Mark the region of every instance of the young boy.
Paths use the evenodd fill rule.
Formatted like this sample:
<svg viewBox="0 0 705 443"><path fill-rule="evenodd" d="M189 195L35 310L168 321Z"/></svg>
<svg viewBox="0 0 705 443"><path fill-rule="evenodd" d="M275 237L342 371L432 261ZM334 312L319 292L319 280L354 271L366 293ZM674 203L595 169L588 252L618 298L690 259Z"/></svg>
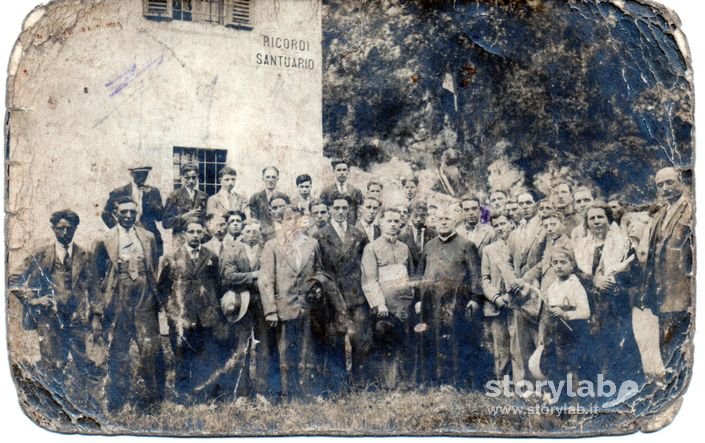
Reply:
<svg viewBox="0 0 705 443"><path fill-rule="evenodd" d="M587 321L590 316L590 311L588 299L585 289L573 272L576 265L572 250L564 247L553 249L550 259L552 267L555 273L556 279L545 291L543 296L546 307L546 314L543 318L546 328L545 344L549 375L549 379L556 380L565 380L567 374L572 372L574 380L578 379L577 373L580 368L582 358L581 354L585 349L583 342L587 329Z"/></svg>

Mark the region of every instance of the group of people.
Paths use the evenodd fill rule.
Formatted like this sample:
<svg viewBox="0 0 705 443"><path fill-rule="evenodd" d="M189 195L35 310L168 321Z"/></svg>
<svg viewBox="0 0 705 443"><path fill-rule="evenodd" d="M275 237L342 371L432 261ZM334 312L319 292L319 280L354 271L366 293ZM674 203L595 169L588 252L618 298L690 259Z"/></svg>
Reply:
<svg viewBox="0 0 705 443"><path fill-rule="evenodd" d="M227 165L220 172L220 191L210 197L199 190L198 165L181 167L181 184L163 203L159 189L146 184L151 167L131 168L132 182L110 193L101 218L110 230L89 249L73 243L80 216L69 209L54 213L50 220L56 240L31 253L20 270L10 276L10 285L23 304L23 327L38 330L42 369L61 380L71 360L76 370L100 380L108 410L119 411L129 402L141 410L154 410L166 399L187 404L256 396L267 398L306 398L339 394L350 389L403 389L448 385L461 389L481 389L489 379L518 381L565 377L569 372L582 379L643 380L642 362L631 321L633 308L649 309L658 317L661 354L667 368L689 328L692 291L692 207L678 170L666 167L654 175L659 204L650 211L629 211L623 197L611 196L602 203L593 189L555 182L548 196L494 190L487 201L472 193L443 201L421 196L415 176L400 180L401 202L383 202L383 183L372 179L362 191L347 181L351 163L341 158L331 163L337 181L314 198L312 176L298 175L294 197L278 191L279 171L273 165L262 170L263 189L247 198L236 190L237 170ZM170 247L165 248L158 224L172 233Z"/></svg>

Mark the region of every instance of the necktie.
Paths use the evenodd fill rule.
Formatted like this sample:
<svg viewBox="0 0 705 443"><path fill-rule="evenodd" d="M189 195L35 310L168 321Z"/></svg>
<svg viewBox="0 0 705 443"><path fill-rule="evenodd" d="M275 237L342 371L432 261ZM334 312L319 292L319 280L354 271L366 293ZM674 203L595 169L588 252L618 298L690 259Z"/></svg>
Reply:
<svg viewBox="0 0 705 443"><path fill-rule="evenodd" d="M69 253L69 246L64 244L64 256L63 260L64 270L64 281L66 290L71 290L72 275L71 274L71 257Z"/></svg>
<svg viewBox="0 0 705 443"><path fill-rule="evenodd" d="M194 262L198 259L199 251L197 248L193 248L191 251L191 257Z"/></svg>

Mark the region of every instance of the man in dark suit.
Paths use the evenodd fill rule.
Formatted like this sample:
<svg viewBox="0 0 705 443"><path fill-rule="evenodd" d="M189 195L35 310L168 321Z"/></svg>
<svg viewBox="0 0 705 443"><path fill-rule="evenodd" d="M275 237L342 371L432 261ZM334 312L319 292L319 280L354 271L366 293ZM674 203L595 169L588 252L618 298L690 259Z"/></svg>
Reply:
<svg viewBox="0 0 705 443"><path fill-rule="evenodd" d="M366 196L361 207L361 212L360 217L356 226L358 229L365 233L370 242L378 238L381 234L380 229L376 222L377 215L381 206L380 200L373 196Z"/></svg>
<svg viewBox="0 0 705 443"><path fill-rule="evenodd" d="M413 203L410 209L411 214L409 222L400 233L398 239L406 244L409 248L411 255L414 272L416 272L422 253L426 244L437 235L434 229L426 226L426 220L428 213L428 207L424 201L418 200Z"/></svg>
<svg viewBox="0 0 705 443"><path fill-rule="evenodd" d="M277 349L275 331L266 324L258 287L260 257L262 250L261 228L258 220L248 219L244 223L240 240L228 243L224 246L221 259L221 280L224 291L232 291L239 296L241 305L244 292L248 294L249 306L237 322L231 319L231 330L234 349L246 356L242 378L249 377L249 361L254 366L252 383L255 393L270 397L279 391ZM253 337L256 343L252 343Z"/></svg>
<svg viewBox="0 0 705 443"><path fill-rule="evenodd" d="M157 247L157 256L160 257L163 253L163 241L156 222L162 222L163 210L162 198L159 189L145 184L152 166L140 166L129 169L133 180L132 182L126 185L115 189L111 192L103 210L101 217L108 228L114 227L117 222L114 217L114 205L117 199L126 196L131 196L138 206L138 226L142 227L150 232L154 235Z"/></svg>
<svg viewBox="0 0 705 443"><path fill-rule="evenodd" d="M158 408L162 393L162 381L160 377L164 372L160 365L161 352L158 313L160 307L156 292L156 279L155 264L157 260L155 238L150 232L136 225L138 206L130 196L117 199L115 213L117 224L103 238L97 241L94 250L97 276L100 284L100 295L92 305L94 334L102 333L108 344L108 382L105 388L109 411L119 411L129 401L140 409L148 412L153 408ZM132 341L136 345L138 352L136 364L141 381L139 388L131 376L133 359L129 352Z"/></svg>
<svg viewBox="0 0 705 443"><path fill-rule="evenodd" d="M695 293L693 273L694 257L693 252L694 246L692 225L693 219L693 210L678 170L669 167L659 170L655 177L658 195L666 203L653 217L649 238L648 253L643 273L644 277L642 295L637 303L640 308L650 308L659 319L660 347L663 361L667 366L676 364L680 359L674 357L679 351L681 345L686 341L691 322L691 312Z"/></svg>
<svg viewBox="0 0 705 443"><path fill-rule="evenodd" d="M89 330L89 305L94 299L95 285L92 254L74 242L73 238L80 221L79 217L74 211L64 210L53 213L50 220L56 240L40 247L26 258L19 272L9 275L8 286L24 305L24 328L35 329L39 338L40 366L50 380L59 382L59 389L63 389L63 382L70 354L77 371L74 375L83 379L87 377L96 377L97 382L98 369L86 356L85 337Z"/></svg>
<svg viewBox="0 0 705 443"><path fill-rule="evenodd" d="M371 329L369 308L361 286L361 259L364 248L369 243L366 234L348 223L348 215L351 204L350 196L338 193L332 195L332 221L314 234L314 238L319 242L324 270L329 273L336 282L344 298L351 323L347 336L352 350L352 374L355 382L363 382L361 378L365 373L363 366L366 355L369 350L371 338ZM345 356L344 343L339 343L337 363L341 364L341 370L345 370Z"/></svg>
<svg viewBox="0 0 705 443"><path fill-rule="evenodd" d="M162 222L165 229L172 229L172 233L178 236L185 231L187 221L197 217L201 223L205 223L206 210L208 198L207 194L198 189L199 178L198 177L198 166L194 164L187 164L181 167L181 187L173 191L166 200Z"/></svg>
<svg viewBox="0 0 705 443"><path fill-rule="evenodd" d="M210 376L222 366L222 353L208 352L219 350L216 341L225 339L226 324L220 309L219 264L218 257L209 249L201 245L205 230L198 218L187 222L185 234L185 244L164 258L158 281L158 292L161 303L166 309L171 346L174 354L176 401L188 404L215 398L228 392L216 383L211 383Z"/></svg>
<svg viewBox="0 0 705 443"><path fill-rule="evenodd" d="M286 202L290 201L289 197L283 193L276 190L279 178L279 170L274 166L267 166L262 171L262 177L265 185L264 189L253 194L249 201L250 217L259 221L263 232L268 232L271 228L273 222L270 210L270 204L272 197L278 194L286 196Z"/></svg>
<svg viewBox="0 0 705 443"><path fill-rule="evenodd" d="M348 160L342 159L333 159L331 164L335 174L336 180L335 184L327 187L321 192L320 197L329 207L332 205L332 196L337 193L350 196L351 203L348 218L348 223L353 226L357 223L358 208L363 202L364 198L361 190L351 185L347 182L349 173L349 168L350 164Z"/></svg>

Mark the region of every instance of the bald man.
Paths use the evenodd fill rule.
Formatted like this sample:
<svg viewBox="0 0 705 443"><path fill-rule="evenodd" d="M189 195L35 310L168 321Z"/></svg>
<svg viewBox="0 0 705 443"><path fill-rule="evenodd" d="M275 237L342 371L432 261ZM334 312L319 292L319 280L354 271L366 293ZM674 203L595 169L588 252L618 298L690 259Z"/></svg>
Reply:
<svg viewBox="0 0 705 443"><path fill-rule="evenodd" d="M658 196L665 204L654 216L651 227L648 245L648 252L643 274L644 278L642 295L637 304L643 308L650 308L659 319L660 347L663 360L667 367L671 364L676 364L680 359L672 358L686 338L690 322L690 315L689 311L692 307L694 293L693 264L693 233L692 229L693 215L692 206L685 192L685 186L678 171L671 167L661 169L656 173L655 180Z"/></svg>

